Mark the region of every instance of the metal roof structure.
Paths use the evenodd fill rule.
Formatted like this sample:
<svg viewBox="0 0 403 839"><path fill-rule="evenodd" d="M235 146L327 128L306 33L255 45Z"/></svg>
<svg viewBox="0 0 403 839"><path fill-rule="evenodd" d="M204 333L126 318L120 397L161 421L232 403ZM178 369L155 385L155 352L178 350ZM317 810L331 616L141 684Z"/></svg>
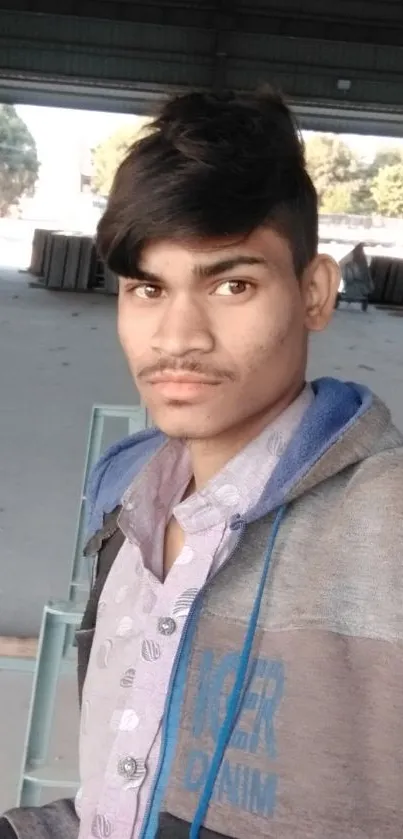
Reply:
<svg viewBox="0 0 403 839"><path fill-rule="evenodd" d="M281 89L294 104L304 127L403 135L403 0L293 0L103 0L59 0L57 10L53 0L0 0L0 100L147 113L164 92L188 88L219 89L228 87L248 91L267 80Z"/></svg>

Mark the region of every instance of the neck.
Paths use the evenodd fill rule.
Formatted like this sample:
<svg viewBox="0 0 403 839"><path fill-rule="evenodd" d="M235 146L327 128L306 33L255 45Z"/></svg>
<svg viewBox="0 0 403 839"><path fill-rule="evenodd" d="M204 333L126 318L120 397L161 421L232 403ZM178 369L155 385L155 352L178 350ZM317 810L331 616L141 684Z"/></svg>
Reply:
<svg viewBox="0 0 403 839"><path fill-rule="evenodd" d="M305 384L299 384L297 388L290 392L274 405L242 423L212 438L204 439L189 440L188 444L193 474L192 489L200 490L217 474L223 469L225 465L262 432L265 427L276 420L298 397L304 388Z"/></svg>

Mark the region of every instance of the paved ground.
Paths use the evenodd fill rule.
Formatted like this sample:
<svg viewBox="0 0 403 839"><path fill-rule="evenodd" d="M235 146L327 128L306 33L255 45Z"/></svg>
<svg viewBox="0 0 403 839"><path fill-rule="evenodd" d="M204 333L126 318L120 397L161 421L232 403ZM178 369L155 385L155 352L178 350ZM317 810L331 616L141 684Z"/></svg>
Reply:
<svg viewBox="0 0 403 839"><path fill-rule="evenodd" d="M0 634L32 635L37 630L44 601L52 597L64 597L70 573L72 549L88 427L92 406L94 402L126 403L137 400L115 337L114 300L100 296L79 296L28 288L26 275L0 269L0 536Z"/></svg>
<svg viewBox="0 0 403 839"><path fill-rule="evenodd" d="M64 597L70 571L71 553L89 416L93 402L126 403L137 400L115 339L114 299L58 294L28 288L25 274L0 269L0 617L0 634L31 634L37 631L43 604L49 597ZM337 311L332 327L326 335L315 338L312 345L310 371L312 376L328 374L361 381L372 387L391 407L396 422L403 430L403 319L373 310L366 317L358 310ZM0 672L0 811L14 801L31 678L28 674ZM54 753L57 758L71 760L74 753L77 724L74 681L68 679L64 686ZM114 427L113 435L121 433Z"/></svg>

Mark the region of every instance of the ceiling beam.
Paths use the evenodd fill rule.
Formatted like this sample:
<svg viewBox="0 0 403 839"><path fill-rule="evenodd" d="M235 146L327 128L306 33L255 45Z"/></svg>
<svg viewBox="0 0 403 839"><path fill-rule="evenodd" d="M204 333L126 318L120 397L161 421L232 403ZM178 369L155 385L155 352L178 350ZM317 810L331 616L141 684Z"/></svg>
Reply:
<svg viewBox="0 0 403 839"><path fill-rule="evenodd" d="M102 111L147 115L153 112L156 106L167 94L164 88L147 89L146 86L127 88L96 84L95 79L91 85L80 83L79 79L68 82L62 80L38 78L34 79L21 76L13 79L0 76L0 101L12 103L40 105ZM403 137L403 112L389 111L385 109L333 106L328 103L309 101L302 102L294 99L290 103L303 129L391 137Z"/></svg>
<svg viewBox="0 0 403 839"><path fill-rule="evenodd" d="M43 80L48 95L56 95L52 80L67 85L64 96L70 95L67 90L91 88L99 100L101 88L121 90L120 100L125 98L124 91L146 91L160 94L161 90L231 88L241 91L253 90L262 81L272 82L294 101L324 103L334 107L384 108L402 113L403 46L392 47L345 43L334 39L325 41L311 37L288 37L235 31L230 2L217 4L210 14L209 27L163 26L94 20L84 26L82 19L20 12L0 11L0 53L3 79L16 80ZM3 85L3 96L10 96L11 88Z"/></svg>
<svg viewBox="0 0 403 839"><path fill-rule="evenodd" d="M0 0L0 8L21 12L28 11L36 13L101 20L122 21L168 26L188 26L193 28L228 29L244 33L256 33L295 37L316 37L326 41L334 39L348 42L397 45L403 44L403 4L381 3L377 0L373 5L373 16L368 13L368 1L356 0L355 6L350 0L347 6L325 0L318 5L307 2L296 4L295 8L289 3L284 5L278 0L266 0L261 6L246 2L240 3L217 0L213 2L183 3L173 2L168 5L163 3L137 2L130 0L58 0L57 7L53 0ZM393 10L388 16L387 9Z"/></svg>

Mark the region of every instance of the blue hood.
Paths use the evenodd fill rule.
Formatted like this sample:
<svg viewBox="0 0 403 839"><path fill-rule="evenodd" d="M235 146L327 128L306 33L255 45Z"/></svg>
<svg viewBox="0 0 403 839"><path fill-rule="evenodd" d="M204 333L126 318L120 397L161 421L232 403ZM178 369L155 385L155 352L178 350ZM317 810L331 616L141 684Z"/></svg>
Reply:
<svg viewBox="0 0 403 839"><path fill-rule="evenodd" d="M305 415L297 433L288 446L269 482L267 489L270 493L270 506L272 510L281 504L289 493L292 486L304 476L324 453L340 439L372 407L373 397L368 388L352 383L346 383L330 378L324 378L312 382L315 399ZM109 448L93 470L86 492L87 504L87 537L91 537L102 527L104 516L114 510L121 502L123 495L144 466L167 440L166 436L154 429L149 429L129 437ZM256 518L268 512L268 500L266 492L249 518Z"/></svg>

